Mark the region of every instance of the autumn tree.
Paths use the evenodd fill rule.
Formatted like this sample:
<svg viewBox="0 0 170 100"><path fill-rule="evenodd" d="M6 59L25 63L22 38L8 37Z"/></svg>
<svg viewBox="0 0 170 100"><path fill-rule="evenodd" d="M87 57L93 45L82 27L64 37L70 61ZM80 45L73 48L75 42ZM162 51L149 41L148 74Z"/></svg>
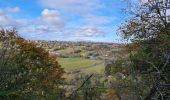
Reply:
<svg viewBox="0 0 170 100"><path fill-rule="evenodd" d="M131 54L130 58L131 60L131 65L133 70L133 74L135 75L139 74L143 76L143 78L148 79L149 79L147 83L148 87L150 90L148 94L144 96L146 100L149 100L153 98L166 99L167 99L170 94L169 88L170 84L170 73L169 75L170 69L170 28L169 17L168 13L170 9L170 2L167 0L148 0L148 1L144 3L132 4L135 5L135 9L128 9L128 11L132 16L132 18L123 23L119 30L119 32L122 36L123 38L128 40L131 42L128 46L129 50ZM143 96L143 95L139 93L139 97ZM135 80L137 81L136 77Z"/></svg>
<svg viewBox="0 0 170 100"><path fill-rule="evenodd" d="M15 30L7 30L1 29L0 32L0 84L0 98L3 99L8 99L13 98L13 99L17 98L28 99L40 99L49 97L53 98L53 97L57 98L57 94L59 93L59 85L62 80L63 80L62 76L64 72L64 71L58 63L55 56L49 55L48 51L47 51L41 47L37 47L35 43L26 40L19 36Z"/></svg>

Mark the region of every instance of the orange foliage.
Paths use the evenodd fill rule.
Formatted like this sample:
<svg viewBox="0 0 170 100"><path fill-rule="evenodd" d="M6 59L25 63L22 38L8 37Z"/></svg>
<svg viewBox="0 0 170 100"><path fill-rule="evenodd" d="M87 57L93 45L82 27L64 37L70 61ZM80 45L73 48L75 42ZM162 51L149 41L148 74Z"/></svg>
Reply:
<svg viewBox="0 0 170 100"><path fill-rule="evenodd" d="M29 77L30 83L29 87L32 88L34 88L33 92L37 92L35 90L39 88L36 88L41 86L43 88L45 85L45 88L50 88L49 85L52 88L56 86L57 85L59 80L63 80L62 76L64 72L63 68L61 68L61 67L57 61L57 57L49 54L48 51L47 51L41 47L37 47L35 43L28 41L18 36L16 31L14 30L10 31L6 30L1 30L0 33L0 41L3 45L5 48L7 45L8 54L10 59L8 63L10 63L12 60L18 66L18 70L20 68L26 70L24 71L28 73L28 76L26 77Z"/></svg>

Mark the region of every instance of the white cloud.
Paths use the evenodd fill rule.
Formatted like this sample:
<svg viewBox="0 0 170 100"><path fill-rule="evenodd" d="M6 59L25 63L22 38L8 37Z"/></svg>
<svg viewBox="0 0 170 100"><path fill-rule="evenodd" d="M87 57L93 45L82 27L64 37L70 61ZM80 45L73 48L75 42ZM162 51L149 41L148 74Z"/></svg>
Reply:
<svg viewBox="0 0 170 100"><path fill-rule="evenodd" d="M7 10L2 11L1 9L0 12L0 22L2 26L9 27L17 27L18 30L21 35L28 38L33 36L35 33L35 36L44 36L49 34L53 36L64 36L62 37L69 36L75 37L88 38L98 36L103 36L105 33L102 28L103 27L97 27L97 25L92 25L88 23L85 23L89 25L87 26L81 26L77 28L73 27L72 29L68 29L69 25L68 27L66 26L65 28L65 21L60 14L59 10L44 9L39 17L30 19L20 19L14 18L16 17L10 14L19 13L21 10L18 8L12 8L8 7L10 8L4 8ZM88 13L89 16L85 17L85 16L81 18L87 22L98 24L109 23L110 19L111 20L109 17L101 16L89 15ZM72 0L69 2L74 1ZM85 1L87 0L82 0ZM31 34L33 35L28 35ZM77 2L78 4L78 1ZM55 35L52 35L53 34Z"/></svg>
<svg viewBox="0 0 170 100"><path fill-rule="evenodd" d="M22 10L18 7L9 7L5 9L7 10L6 11L9 13L18 13Z"/></svg>
<svg viewBox="0 0 170 100"><path fill-rule="evenodd" d="M41 35L42 34L49 34L47 33L59 35L64 28L65 26L65 24L62 18L61 17L60 13L56 10L54 10L44 9L41 13L41 15L39 17L31 19L26 20L28 21L24 20L19 20L25 25L21 27L19 31L21 33L26 35L23 36L28 36L25 34L33 34L34 32L35 36L37 34Z"/></svg>
<svg viewBox="0 0 170 100"><path fill-rule="evenodd" d="M20 12L20 8L18 7L8 7L6 8L0 8L0 26L5 27L17 27L21 25L22 23L22 21L20 20L14 19L14 18L10 16L10 14L19 13Z"/></svg>
<svg viewBox="0 0 170 100"><path fill-rule="evenodd" d="M86 21L84 22L90 23L94 25L95 24L99 25L102 24L106 24L111 22L116 18L114 17L110 18L112 17L101 16L91 15L87 15L89 16L85 16L84 20Z"/></svg>
<svg viewBox="0 0 170 100"><path fill-rule="evenodd" d="M75 32L73 32L73 35L78 36L93 37L94 36L103 36L105 33L102 28L94 26L83 26L85 27L81 27L75 30Z"/></svg>
<svg viewBox="0 0 170 100"><path fill-rule="evenodd" d="M34 28L37 30L44 31L50 30L49 29L49 27L47 26L41 25Z"/></svg>
<svg viewBox="0 0 170 100"><path fill-rule="evenodd" d="M41 23L45 22L43 23L46 24L47 24L51 26L51 27L60 28L64 27L64 23L63 20L62 20L60 15L58 11L56 10L54 10L44 9L41 14L42 15L40 19Z"/></svg>
<svg viewBox="0 0 170 100"><path fill-rule="evenodd" d="M1 24L0 25L4 27L16 27L20 25L19 21L16 20L10 17L9 16L2 13L0 13L0 22Z"/></svg>
<svg viewBox="0 0 170 100"><path fill-rule="evenodd" d="M0 8L0 14L12 14L10 13L14 14L12 13L18 13L22 10L18 7L9 7L5 8Z"/></svg>
<svg viewBox="0 0 170 100"><path fill-rule="evenodd" d="M62 10L73 13L80 13L78 14L82 13L80 14L84 13L88 13L94 10L95 9L99 8L103 6L99 0L40 0L41 4L45 6L45 7L49 7L50 8Z"/></svg>
<svg viewBox="0 0 170 100"><path fill-rule="evenodd" d="M1 25L8 25L9 23L9 19L6 15L0 14L0 21Z"/></svg>
<svg viewBox="0 0 170 100"><path fill-rule="evenodd" d="M50 28L47 26L42 25L38 26L33 26L35 25L31 26L23 27L20 31L23 33L36 33L40 34L46 32L48 32Z"/></svg>

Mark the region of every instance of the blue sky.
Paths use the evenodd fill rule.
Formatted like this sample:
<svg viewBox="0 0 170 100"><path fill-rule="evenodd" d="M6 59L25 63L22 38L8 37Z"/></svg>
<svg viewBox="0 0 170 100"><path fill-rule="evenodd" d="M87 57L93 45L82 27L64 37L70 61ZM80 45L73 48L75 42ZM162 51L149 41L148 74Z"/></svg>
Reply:
<svg viewBox="0 0 170 100"><path fill-rule="evenodd" d="M116 31L122 22L128 17L121 9L126 8L127 3L122 0L0 0L0 26L9 28L10 27L16 27L16 28L21 36L27 39L36 40L51 40L74 41L86 41L107 42L121 42L121 37L116 34Z"/></svg>

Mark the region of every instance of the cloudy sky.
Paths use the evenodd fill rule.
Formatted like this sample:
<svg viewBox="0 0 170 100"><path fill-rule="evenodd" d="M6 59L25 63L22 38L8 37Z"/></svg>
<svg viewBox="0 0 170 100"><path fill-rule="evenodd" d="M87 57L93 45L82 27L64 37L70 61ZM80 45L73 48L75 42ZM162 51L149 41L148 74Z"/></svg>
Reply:
<svg viewBox="0 0 170 100"><path fill-rule="evenodd" d="M18 31L21 36L27 39L42 40L51 40L74 41L83 41L88 40L86 41L109 42L121 42L121 38L116 33L116 31L121 22L123 22L128 16L121 10L126 7L128 3L122 2L125 0L0 0L0 27L15 27Z"/></svg>

